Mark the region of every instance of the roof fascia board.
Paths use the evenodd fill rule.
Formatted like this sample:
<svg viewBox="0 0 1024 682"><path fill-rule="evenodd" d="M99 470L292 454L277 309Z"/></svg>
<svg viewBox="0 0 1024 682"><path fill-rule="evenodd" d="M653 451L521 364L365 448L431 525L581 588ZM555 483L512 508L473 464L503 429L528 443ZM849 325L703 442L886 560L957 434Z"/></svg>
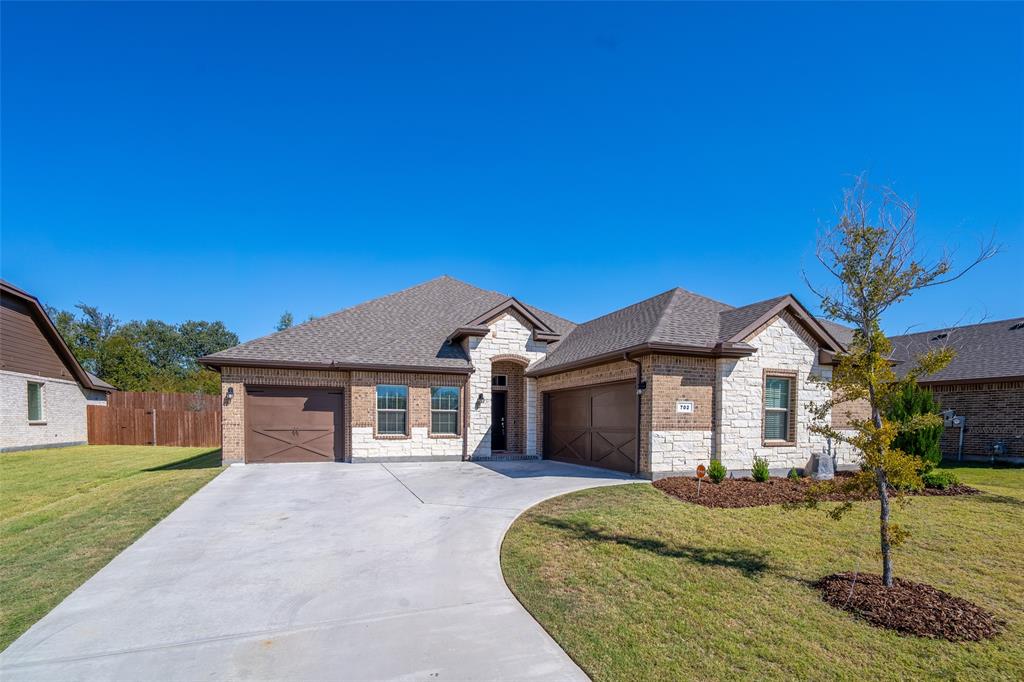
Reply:
<svg viewBox="0 0 1024 682"><path fill-rule="evenodd" d="M623 358L623 354L630 355L641 355L653 353L721 358L736 358L752 355L757 349L747 344L717 344L713 346L690 346L658 342L648 342L608 352L549 368L527 371L526 375L532 377L541 377L602 364Z"/></svg>
<svg viewBox="0 0 1024 682"><path fill-rule="evenodd" d="M504 301L463 326L459 327L447 337L447 343L455 343L468 336L485 336L489 331L488 322L503 312L509 309L514 310L527 320L534 328L533 337L535 341L556 342L562 337L526 308L523 304L513 297L509 297Z"/></svg>
<svg viewBox="0 0 1024 682"><path fill-rule="evenodd" d="M308 369L354 371L410 372L415 373L440 374L472 374L474 369L467 367L439 368L441 367L370 363L344 363L340 362L326 363L319 363L300 361L267 361L247 359L232 359L207 356L197 359L199 363L209 368L219 371L224 367L255 367L281 369Z"/></svg>
<svg viewBox="0 0 1024 682"><path fill-rule="evenodd" d="M484 325L499 314L509 308L513 309L526 319L533 325L535 329L548 334L558 334L526 308L523 304L513 297L509 298L470 322L467 326L479 326Z"/></svg>

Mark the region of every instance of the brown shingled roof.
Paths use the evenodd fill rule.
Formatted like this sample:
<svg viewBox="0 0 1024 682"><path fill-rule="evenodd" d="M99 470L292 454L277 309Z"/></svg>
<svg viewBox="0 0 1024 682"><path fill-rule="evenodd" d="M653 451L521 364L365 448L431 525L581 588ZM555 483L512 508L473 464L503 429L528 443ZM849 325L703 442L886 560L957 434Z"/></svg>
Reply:
<svg viewBox="0 0 1024 682"><path fill-rule="evenodd" d="M962 382L1002 379L1024 379L1024 317L978 324L934 330L892 337L893 357L898 363L897 371L909 369L914 358L932 349L945 346L952 347L956 352L956 356L949 366L939 372L919 379L923 383Z"/></svg>
<svg viewBox="0 0 1024 682"><path fill-rule="evenodd" d="M425 371L469 372L472 368L460 344L447 344L447 339L454 331L509 300L507 295L479 288L447 276L443 276L424 283L239 345L203 358L199 361L208 366L241 365L409 369ZM564 337L576 326L572 322L533 307L523 306L554 332Z"/></svg>
<svg viewBox="0 0 1024 682"><path fill-rule="evenodd" d="M839 351L840 346L827 330L819 326L816 319L791 295L784 295L736 308L682 289L676 288L578 326L548 356L529 370L530 375L539 376L606 359L625 352L660 351L734 357L751 354L755 349L744 341L746 335L785 309L801 320L826 348Z"/></svg>

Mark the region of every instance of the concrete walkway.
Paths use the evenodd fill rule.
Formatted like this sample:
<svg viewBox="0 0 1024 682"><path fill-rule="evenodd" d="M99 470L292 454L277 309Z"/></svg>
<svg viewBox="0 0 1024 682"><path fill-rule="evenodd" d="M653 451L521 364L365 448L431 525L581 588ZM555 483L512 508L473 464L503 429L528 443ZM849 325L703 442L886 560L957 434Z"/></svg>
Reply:
<svg viewBox="0 0 1024 682"><path fill-rule="evenodd" d="M517 602L503 582L499 564L500 541L516 515L543 499L574 490L635 480L614 473L545 461L482 465L469 463L379 464L275 464L229 468L83 585L0 655L0 677L4 680L163 680L586 679L582 672Z"/></svg>

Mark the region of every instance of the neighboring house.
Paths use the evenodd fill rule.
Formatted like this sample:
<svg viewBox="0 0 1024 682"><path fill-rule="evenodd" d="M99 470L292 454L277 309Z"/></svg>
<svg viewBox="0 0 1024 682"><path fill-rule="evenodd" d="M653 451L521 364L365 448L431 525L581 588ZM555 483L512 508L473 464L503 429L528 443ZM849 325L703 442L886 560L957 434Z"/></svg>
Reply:
<svg viewBox="0 0 1024 682"><path fill-rule="evenodd" d="M0 451L7 451L81 444L87 442L86 406L90 404L106 404L107 394L115 388L85 371L78 362L36 298L0 279Z"/></svg>
<svg viewBox="0 0 1024 682"><path fill-rule="evenodd" d="M1024 458L1024 317L979 324L927 331L892 338L894 358L900 363L896 367L909 367L912 359L933 348L948 346L957 351L954 360L940 372L920 378L919 383L930 388L944 410L953 410L956 415L964 417L963 454L968 457L991 456ZM944 430L941 444L944 457L955 458L959 450L960 428L951 425Z"/></svg>
<svg viewBox="0 0 1024 682"><path fill-rule="evenodd" d="M825 399L825 389L814 379L830 377L832 357L843 349L839 341L790 295L735 308L677 288L580 325L501 294L443 277L202 358L200 362L221 372L223 401L223 455L226 462L442 460L542 457L652 476L691 470L714 457L736 472L749 469L754 455L765 456L776 471L805 466L812 454L828 452L830 445L810 430L810 404ZM849 449L834 453L842 464L854 461ZM833 422L842 428L845 415L834 414Z"/></svg>

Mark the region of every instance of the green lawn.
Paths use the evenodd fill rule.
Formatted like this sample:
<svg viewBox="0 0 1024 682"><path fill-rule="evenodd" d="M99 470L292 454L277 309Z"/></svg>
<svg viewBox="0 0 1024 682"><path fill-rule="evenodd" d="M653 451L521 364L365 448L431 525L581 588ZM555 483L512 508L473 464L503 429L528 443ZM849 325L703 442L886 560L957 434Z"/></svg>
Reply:
<svg viewBox="0 0 1024 682"><path fill-rule="evenodd" d="M1024 679L1024 469L952 468L964 482L984 490L979 496L915 498L894 514L913 534L894 559L897 576L929 583L980 604L1008 622L1007 630L995 640L981 643L953 643L902 636L872 627L824 604L809 583L826 574L849 570L880 572L876 551L877 504L861 503L841 521L829 520L822 511L787 511L778 506L742 509L711 509L684 503L643 484L591 489L553 499L530 510L512 526L501 549L505 577L516 596L581 667L596 680L759 679Z"/></svg>
<svg viewBox="0 0 1024 682"><path fill-rule="evenodd" d="M0 651L4 648L104 565L221 471L219 449L121 446L84 446L0 454Z"/></svg>

